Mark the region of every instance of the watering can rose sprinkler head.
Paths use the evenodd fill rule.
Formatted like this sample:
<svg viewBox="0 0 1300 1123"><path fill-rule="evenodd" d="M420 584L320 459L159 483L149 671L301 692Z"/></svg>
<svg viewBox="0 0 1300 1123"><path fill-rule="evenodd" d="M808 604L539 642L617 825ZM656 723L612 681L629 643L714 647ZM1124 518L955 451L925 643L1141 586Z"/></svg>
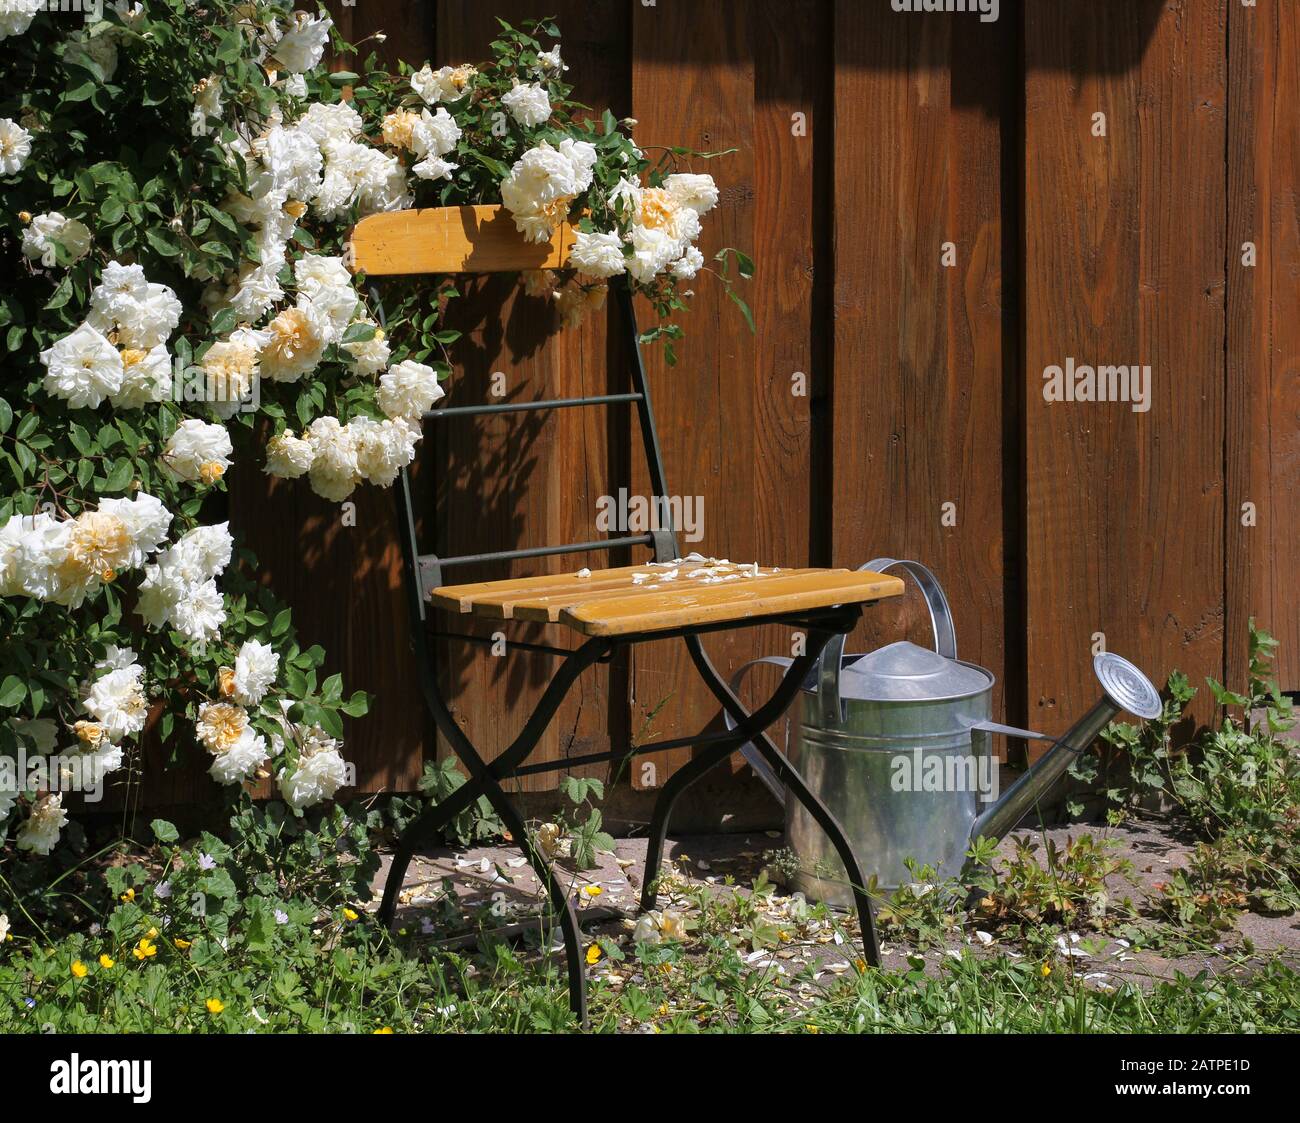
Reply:
<svg viewBox="0 0 1300 1123"><path fill-rule="evenodd" d="M1094 671L1103 689L1102 697L1036 762L1008 789L996 803L976 819L969 834L972 845L980 838L1001 839L1050 788L1066 769L1072 757L1087 750L1104 728L1124 710L1146 720L1157 718L1163 710L1158 691L1146 676L1128 660L1111 653L1102 653L1094 658Z"/></svg>

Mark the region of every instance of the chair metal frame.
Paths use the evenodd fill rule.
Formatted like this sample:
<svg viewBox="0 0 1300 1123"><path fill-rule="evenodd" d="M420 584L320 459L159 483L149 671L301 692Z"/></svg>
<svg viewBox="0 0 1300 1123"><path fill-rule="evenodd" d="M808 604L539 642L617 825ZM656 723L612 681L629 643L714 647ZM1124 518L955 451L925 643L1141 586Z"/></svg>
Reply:
<svg viewBox="0 0 1300 1123"><path fill-rule="evenodd" d="M443 584L443 570L454 566L639 546L649 547L658 563L679 558L676 534L667 516L663 528L646 534L559 545L447 557L419 553L409 475L403 468L395 494L412 641L422 695L436 725L468 774L468 780L451 795L425 809L401 834L388 874L379 914L384 924L391 924L406 871L417 847L438 838L456 815L486 797L546 890L563 932L571 1009L584 1027L587 1021L586 980L577 910L543 854L539 851L501 782L511 778L693 746L700 750L670 777L657 797L652 817L640 904L643 911L655 905L657 879L672 809L684 790L748 742L752 744L830 838L852 885L868 965L880 966L871 904L862 871L842 827L765 732L785 713L831 639L851 633L861 614L863 603L632 634L592 637L575 649L509 641L506 646L551 654L563 660L514 741L489 763L454 719L439 687L425 604L431 591ZM699 675L736 726L730 730L681 737L531 765L526 764L566 695L584 669L610 659L621 646L682 637ZM806 630L805 651L795 659L766 703L749 713L713 666L699 638L704 634L771 623L783 623ZM635 405L654 495L669 495L639 341L630 287L621 279L613 285L633 388L631 393L430 410L424 420L522 411L627 404ZM376 308L383 324L382 306L375 291Z"/></svg>

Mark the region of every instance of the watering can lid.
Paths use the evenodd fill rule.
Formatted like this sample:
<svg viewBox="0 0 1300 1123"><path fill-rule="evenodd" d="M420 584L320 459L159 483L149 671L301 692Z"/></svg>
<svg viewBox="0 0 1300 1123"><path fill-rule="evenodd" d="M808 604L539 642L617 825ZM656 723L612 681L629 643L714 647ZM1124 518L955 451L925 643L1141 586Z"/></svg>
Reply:
<svg viewBox="0 0 1300 1123"><path fill-rule="evenodd" d="M918 701L951 699L969 696L987 690L993 683L992 675L977 666L951 659L907 641L899 641L871 652L843 666L839 681L839 692L842 699L881 701Z"/></svg>

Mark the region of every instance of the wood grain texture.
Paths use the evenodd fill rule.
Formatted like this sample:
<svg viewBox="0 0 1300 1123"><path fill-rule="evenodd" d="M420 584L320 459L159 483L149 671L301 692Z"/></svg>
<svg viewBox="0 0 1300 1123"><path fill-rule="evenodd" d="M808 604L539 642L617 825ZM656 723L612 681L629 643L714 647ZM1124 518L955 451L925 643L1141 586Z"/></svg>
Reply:
<svg viewBox="0 0 1300 1123"><path fill-rule="evenodd" d="M646 360L670 490L677 495L703 497L703 540L682 546L737 561L795 565L801 558L782 558L764 538L780 510L790 511L789 495L783 493L778 509L764 506L773 496L761 494L764 452L774 440L760 408L773 391L756 394L756 386L789 377L765 364L761 379L756 377L757 343L714 279L702 275L683 323L687 334L677 367L668 369L658 348L648 350ZM754 245L755 199L753 8L747 4L698 4L685 0L661 0L654 7L632 5L632 115L638 120L637 141L654 156L656 147L677 145L704 152L737 151L716 160L687 160L681 170L707 171L715 177L722 198L706 217L700 247L707 260L726 245L744 248ZM632 732L637 741L686 736L712 724L719 708L691 664L680 640L638 646L632 653ZM723 674L759 652L753 633L738 631L705 638L706 649ZM651 768L633 771L636 787L658 787L692 751L685 749L659 755ZM653 490L639 454L633 458L632 493L648 497ZM765 264L774 277L782 266L776 261ZM642 306L639 314L647 323L652 312Z"/></svg>
<svg viewBox="0 0 1300 1123"><path fill-rule="evenodd" d="M1247 670L1247 623L1251 616L1281 641L1275 670L1282 689L1300 690L1300 313L1300 137L1295 110L1300 103L1300 28L1279 5L1248 8L1229 6L1228 224L1227 239L1227 481L1226 504L1227 622L1224 636L1226 671L1234 688L1244 683ZM1244 260L1246 243L1255 245L1256 265L1248 266ZM1247 504L1254 505L1254 526L1243 521Z"/></svg>
<svg viewBox="0 0 1300 1123"><path fill-rule="evenodd" d="M481 205L400 211L370 215L351 230L351 269L375 275L486 273L565 268L575 232L567 224L557 229L549 241L539 243L527 242L518 231L509 212L499 205Z"/></svg>
<svg viewBox="0 0 1300 1123"><path fill-rule="evenodd" d="M968 14L910 16L846 0L835 5L834 286L832 557L834 565L858 565L878 556L921 559L935 570L952 603L962 656L990 668L1000 681L1021 671L1004 660L1004 561L1020 544L1007 533L1007 506L1017 500L1004 483L1003 456L1012 435L1005 430L1002 301L1001 153L1016 77L1007 70L1009 24L983 24ZM906 635L930 644L928 617L914 592L904 602L867 613L862 651ZM998 689L994 711L1003 712L1003 692Z"/></svg>
<svg viewBox="0 0 1300 1123"><path fill-rule="evenodd" d="M597 497L616 493L610 435L625 449L629 421L624 406L448 420L434 434L436 446L423 452L437 468L437 516L426 519L439 553L446 555L596 539ZM451 352L456 371L448 383L448 405L609 393L620 372L609 363L605 316L591 315L576 329L559 330L551 300L526 296L512 276L467 281L465 298L453 304L450 321L467 335ZM626 10L613 0L551 4L543 14L523 0L485 5L444 2L438 5L438 64L486 58L500 18L516 23L539 14L555 15L563 35L562 52L576 82L574 97L599 113L606 107L626 113ZM488 649L452 640L439 645L445 686L456 719L489 757L511 741L559 664L553 657L519 650L495 657ZM586 672L560 709L533 758L540 761L606 751L626 733L626 708L619 668L600 666ZM568 556L456 570L457 578L521 576L576 565L602 566L612 559L601 554ZM434 614L440 628L538 642L557 641L535 625L470 623ZM554 776L535 776L518 782L529 790L554 786ZM504 375L505 397L490 397L492 375ZM604 774L605 766L588 767L591 774Z"/></svg>
<svg viewBox="0 0 1300 1123"><path fill-rule="evenodd" d="M1223 672L1223 450L1225 43L1226 2L1215 0L1163 5L1148 43L1139 5L1111 6L1066 0L1048 5L1026 5L1026 365L1025 376L1029 723L1054 735L1099 694L1090 667L1096 636L1160 681L1176 665L1194 677ZM1149 364L1152 370L1150 410L1136 413L1126 402L1047 402L1043 396L1044 371L1071 358L1078 364ZM1105 113L1106 136L1093 136L1094 113ZM1198 716L1212 716L1202 700Z"/></svg>
<svg viewBox="0 0 1300 1123"><path fill-rule="evenodd" d="M497 619L512 618L564 624L585 635L625 635L814 609L902 595L903 585L899 579L865 571L829 570L787 570L716 564L712 560L660 566L624 568L608 575L587 571L556 575L542 583L537 579L443 587L432 592L432 603L446 610Z"/></svg>
<svg viewBox="0 0 1300 1123"><path fill-rule="evenodd" d="M1007 1L994 25L965 14L908 15L851 0L565 2L546 7L558 19L579 100L638 118L638 141L738 152L694 165L718 178L723 201L705 220L705 256L728 244L752 251L759 273L741 287L758 321L752 336L712 276L699 277L676 369L651 352L650 377L672 491L705 497L704 540L682 548L789 567L854 566L876 555L917 556L935 569L951 597L963 655L999 676L998 712L1014 723L1057 732L1096 695L1089 665L1094 631L1160 682L1172 667L1241 679L1249 614L1280 636L1282 687L1300 687L1300 165L1300 31L1278 3L1243 9L1235 0ZM264 572L352 684L380 692L375 714L348 731L364 786L406 782L418 772L425 717L410 680L387 493L362 489L355 529L306 489L234 471L231 508L262 557ZM460 553L594 538L597 497L650 490L628 413L621 407L437 423L419 454L426 546ZM506 375L507 400L625 391L627 379L604 317L556 334L546 306L503 277L472 282L454 315L463 330L449 405L484 402L493 371ZM605 750L613 743L698 731L717 717L677 642L641 647L634 662L588 672L547 735L538 759ZM332 10L347 37L386 28L385 57L453 63L482 57L501 17L543 14L526 2L414 4L375 0ZM556 665L533 654L497 659L451 644L444 649L456 718L490 750L511 739ZM1065 361L1152 365L1154 408L1043 402L1042 370ZM920 599L913 593L871 611L854 650L927 632ZM600 554L453 572L458 582L626 564L632 557ZM706 641L724 671L751 655L790 651L789 631L769 629ZM566 633L526 620L480 621L441 616L438 624L552 642ZM659 757L650 786L660 786L687 752ZM555 601L517 612L501 597L500 612L551 619ZM1089 133L1095 111L1107 113L1107 138ZM1241 266L1243 242L1257 244L1258 266ZM1241 526L1241 503L1255 503L1257 526Z"/></svg>

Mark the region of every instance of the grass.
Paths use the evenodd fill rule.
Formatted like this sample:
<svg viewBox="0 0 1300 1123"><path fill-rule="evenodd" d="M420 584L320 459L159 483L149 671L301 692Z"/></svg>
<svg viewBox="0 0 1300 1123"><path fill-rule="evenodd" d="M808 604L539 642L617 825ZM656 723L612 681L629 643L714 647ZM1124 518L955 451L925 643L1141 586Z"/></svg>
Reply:
<svg viewBox="0 0 1300 1123"><path fill-rule="evenodd" d="M748 945L738 947L718 933L733 916L723 895L707 903L694 932L684 939L633 948L624 940L627 957L589 968L591 1025L596 1032L1136 1033L1300 1032L1300 974L1278 959L1208 974L1098 987L1067 957L1063 961L972 951L910 955L891 969L822 973L795 960L780 961L788 973L752 966L745 961ZM0 1032L561 1032L576 1029L555 965L526 950L488 942L466 955L397 948L364 917L296 929L289 936L251 947L241 942L224 956L196 961L191 950L157 934L154 954L138 957L135 931L65 938L52 946L10 940L0 953ZM617 944L605 937L599 944L622 956Z"/></svg>

